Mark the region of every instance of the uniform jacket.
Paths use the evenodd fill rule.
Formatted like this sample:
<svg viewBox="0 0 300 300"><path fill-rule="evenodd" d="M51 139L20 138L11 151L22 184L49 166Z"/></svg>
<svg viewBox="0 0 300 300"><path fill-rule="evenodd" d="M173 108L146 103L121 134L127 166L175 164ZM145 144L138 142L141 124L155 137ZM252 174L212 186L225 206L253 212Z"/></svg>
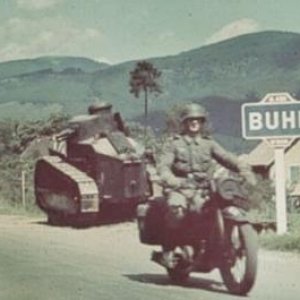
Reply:
<svg viewBox="0 0 300 300"><path fill-rule="evenodd" d="M206 175L208 178L212 178L214 170L215 162L217 162L228 169L239 172L242 176L252 172L246 163L239 161L237 157L223 148L215 141L209 137L203 137L200 135L193 137L184 134L182 135L177 135L169 139L163 148L163 151L160 162L158 166L158 171L160 175L162 182L165 186L176 188L180 186L185 178L187 178L189 174L198 173Z"/></svg>

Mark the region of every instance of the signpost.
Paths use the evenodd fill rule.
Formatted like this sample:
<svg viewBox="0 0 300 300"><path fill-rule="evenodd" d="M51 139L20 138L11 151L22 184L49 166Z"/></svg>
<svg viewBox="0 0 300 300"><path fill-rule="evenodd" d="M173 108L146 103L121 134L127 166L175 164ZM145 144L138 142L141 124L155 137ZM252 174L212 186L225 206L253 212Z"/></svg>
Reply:
<svg viewBox="0 0 300 300"><path fill-rule="evenodd" d="M284 156L285 148L289 146L296 137L300 137L300 103L293 98L287 93L269 93L259 103L247 103L242 106L242 127L243 137L246 139L264 139L274 148L275 166L276 203L277 233L282 234L287 232L286 194L285 183L285 177Z"/></svg>

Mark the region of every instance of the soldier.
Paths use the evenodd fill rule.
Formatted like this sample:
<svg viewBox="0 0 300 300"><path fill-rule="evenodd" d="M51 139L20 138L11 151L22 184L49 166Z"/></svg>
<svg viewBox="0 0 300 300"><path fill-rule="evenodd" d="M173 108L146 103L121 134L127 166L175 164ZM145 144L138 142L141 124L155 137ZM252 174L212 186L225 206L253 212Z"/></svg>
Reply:
<svg viewBox="0 0 300 300"><path fill-rule="evenodd" d="M207 113L203 106L193 103L187 105L182 111L180 120L182 127L182 133L171 138L165 145L158 169L166 195L168 210L166 214L166 228L163 249L162 264L171 269L174 265L174 249L177 243L173 241L180 236L180 231L187 212L201 213L204 204L208 199L209 180L212 179L215 161L230 170L239 172L252 186L256 183L255 177L249 166L238 160L236 156L226 151L216 142L209 137L207 133ZM183 247L186 251L187 258L191 258L193 254L191 253L192 247Z"/></svg>

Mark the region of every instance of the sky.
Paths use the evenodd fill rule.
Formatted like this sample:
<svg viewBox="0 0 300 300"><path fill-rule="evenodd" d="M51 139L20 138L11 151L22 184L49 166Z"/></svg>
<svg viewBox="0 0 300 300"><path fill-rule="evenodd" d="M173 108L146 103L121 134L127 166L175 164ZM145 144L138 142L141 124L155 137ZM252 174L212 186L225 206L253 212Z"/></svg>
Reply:
<svg viewBox="0 0 300 300"><path fill-rule="evenodd" d="M0 0L0 62L12 60L58 55L85 57L112 64L133 60L172 55L243 34L271 30L287 31L300 33L300 0L294 0Z"/></svg>

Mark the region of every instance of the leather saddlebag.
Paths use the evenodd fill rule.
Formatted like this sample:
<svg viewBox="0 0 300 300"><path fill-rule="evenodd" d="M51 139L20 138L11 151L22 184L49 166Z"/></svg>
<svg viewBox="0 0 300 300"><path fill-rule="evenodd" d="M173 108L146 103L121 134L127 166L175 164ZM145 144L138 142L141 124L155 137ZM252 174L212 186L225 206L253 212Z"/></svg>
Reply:
<svg viewBox="0 0 300 300"><path fill-rule="evenodd" d="M139 233L140 242L144 244L153 245L161 245L163 240L164 226L164 218L166 210L166 205L164 200L160 198L152 200L145 203L139 204L137 208L137 218Z"/></svg>

